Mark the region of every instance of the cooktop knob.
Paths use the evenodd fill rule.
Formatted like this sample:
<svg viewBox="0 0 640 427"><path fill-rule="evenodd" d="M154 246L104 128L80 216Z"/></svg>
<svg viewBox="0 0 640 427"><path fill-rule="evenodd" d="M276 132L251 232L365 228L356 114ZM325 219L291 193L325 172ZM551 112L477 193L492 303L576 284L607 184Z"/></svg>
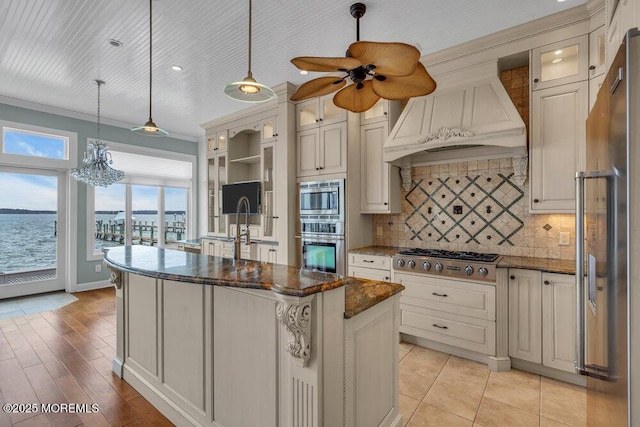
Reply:
<svg viewBox="0 0 640 427"><path fill-rule="evenodd" d="M468 276L472 275L472 274L474 270L472 266L467 265L464 270L466 275Z"/></svg>
<svg viewBox="0 0 640 427"><path fill-rule="evenodd" d="M443 270L443 266L440 262L436 262L435 265L435 271L439 273L440 272Z"/></svg>
<svg viewBox="0 0 640 427"><path fill-rule="evenodd" d="M414 260L409 260L408 263L408 267L413 269L414 268L416 264Z"/></svg>
<svg viewBox="0 0 640 427"><path fill-rule="evenodd" d="M478 269L478 273L482 276L487 276L488 272L487 268L483 267L481 267Z"/></svg>
<svg viewBox="0 0 640 427"><path fill-rule="evenodd" d="M427 271L430 270L431 266L431 263L428 261L424 261L426 262L423 262L422 266L423 270Z"/></svg>
<svg viewBox="0 0 640 427"><path fill-rule="evenodd" d="M404 259L399 259L396 261L396 265L399 267L404 267L405 263Z"/></svg>

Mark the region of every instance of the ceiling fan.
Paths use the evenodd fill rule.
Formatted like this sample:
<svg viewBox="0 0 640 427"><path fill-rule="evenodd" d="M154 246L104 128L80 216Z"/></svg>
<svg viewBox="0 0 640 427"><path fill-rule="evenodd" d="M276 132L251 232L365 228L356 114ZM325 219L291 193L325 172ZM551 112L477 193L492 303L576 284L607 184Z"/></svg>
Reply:
<svg viewBox="0 0 640 427"><path fill-rule="evenodd" d="M334 75L316 78L301 85L290 99L296 101L326 95L340 89L333 99L334 104L339 107L357 113L367 111L381 98L392 100L397 100L426 95L434 91L436 87L436 83L419 60L420 52L413 46L403 43L360 41L359 21L366 11L366 6L362 3L355 3L350 8L350 14L357 20L356 41L349 46L345 57L315 57L305 56L293 58L291 62L299 69L307 71L324 72L336 72L347 73L342 77ZM347 86L347 79L353 83Z"/></svg>

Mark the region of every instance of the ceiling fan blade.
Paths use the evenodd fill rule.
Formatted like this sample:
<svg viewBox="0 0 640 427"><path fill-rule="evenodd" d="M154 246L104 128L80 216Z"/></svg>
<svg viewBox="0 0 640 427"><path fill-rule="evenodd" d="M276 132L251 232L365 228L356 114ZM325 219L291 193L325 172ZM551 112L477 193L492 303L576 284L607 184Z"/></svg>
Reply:
<svg viewBox="0 0 640 427"><path fill-rule="evenodd" d="M433 92L436 87L436 83L427 71L423 64L419 62L415 72L408 76L399 77L387 76L386 80L380 81L375 79L371 80L373 91L380 97L385 99L396 100L409 98L419 96L427 95Z"/></svg>
<svg viewBox="0 0 640 427"><path fill-rule="evenodd" d="M359 67L362 64L357 59L346 57L312 57L297 57L290 60L299 69L309 71L325 72L346 71Z"/></svg>
<svg viewBox="0 0 640 427"><path fill-rule="evenodd" d="M415 71L417 62L419 61L420 53L415 47L404 43L373 42L365 41L359 41L350 45L348 51L351 57L357 59L365 67L371 64L376 66L373 70L376 74L381 74L387 76L406 76L411 74Z"/></svg>
<svg viewBox="0 0 640 427"><path fill-rule="evenodd" d="M298 87L297 91L290 98L291 101L296 101L329 94L345 86L346 82L344 79L338 76L327 76L314 79L307 82Z"/></svg>
<svg viewBox="0 0 640 427"><path fill-rule="evenodd" d="M352 84L342 89L334 96L333 101L336 106L357 113L363 112L371 108L380 98L373 90L371 80L362 82L362 87L358 90L356 84Z"/></svg>

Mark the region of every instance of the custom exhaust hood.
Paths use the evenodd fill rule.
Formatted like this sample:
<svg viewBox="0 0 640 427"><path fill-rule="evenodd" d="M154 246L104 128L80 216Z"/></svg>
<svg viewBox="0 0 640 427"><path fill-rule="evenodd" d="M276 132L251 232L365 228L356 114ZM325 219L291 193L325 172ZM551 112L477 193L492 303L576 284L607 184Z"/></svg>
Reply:
<svg viewBox="0 0 640 427"><path fill-rule="evenodd" d="M499 78L497 61L491 61L474 67L435 77L438 87L432 94L410 99L383 146L383 160L400 167L405 189L410 187L411 166L467 161L481 159L512 157L514 168L514 181L520 185L525 182L527 165L526 127Z"/></svg>

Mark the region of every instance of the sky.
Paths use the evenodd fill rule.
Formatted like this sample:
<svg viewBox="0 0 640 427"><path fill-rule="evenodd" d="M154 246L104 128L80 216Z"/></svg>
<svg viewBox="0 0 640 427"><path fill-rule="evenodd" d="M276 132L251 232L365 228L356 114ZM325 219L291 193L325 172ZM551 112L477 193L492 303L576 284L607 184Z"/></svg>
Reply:
<svg viewBox="0 0 640 427"><path fill-rule="evenodd" d="M53 176L42 175L35 173L13 173L6 169L0 168L0 208L39 210L57 210L57 178ZM3 141L3 153L58 159L65 159L66 142L63 138L52 136L24 133L24 131L13 131L5 129ZM124 184L115 184L108 187L96 187L96 210L106 210L119 211L124 210L124 200L125 188ZM148 186L133 186L132 192L133 204L133 210L157 210L157 188ZM187 189L165 188L165 204L166 210L178 210L186 211L186 199Z"/></svg>

